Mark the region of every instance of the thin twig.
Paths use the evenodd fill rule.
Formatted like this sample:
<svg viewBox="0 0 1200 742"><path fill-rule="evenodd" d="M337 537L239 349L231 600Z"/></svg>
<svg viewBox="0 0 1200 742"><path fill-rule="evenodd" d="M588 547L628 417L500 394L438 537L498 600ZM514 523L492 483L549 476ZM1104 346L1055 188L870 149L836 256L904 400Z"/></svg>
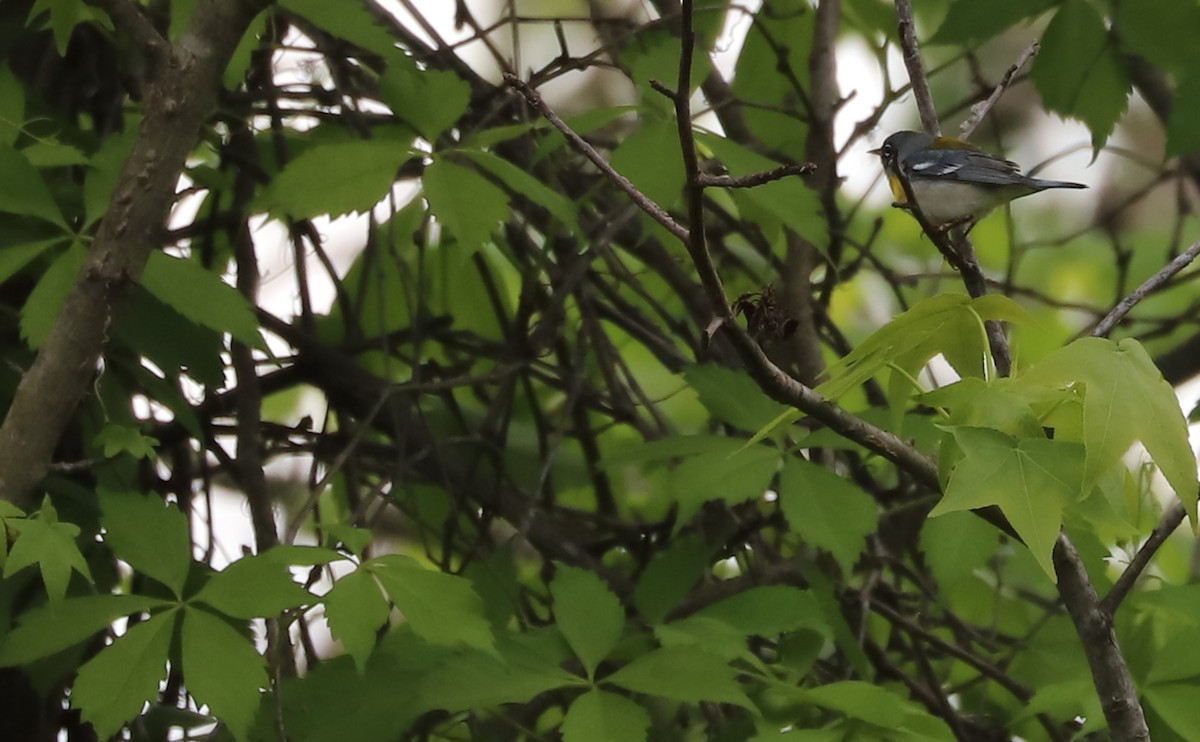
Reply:
<svg viewBox="0 0 1200 742"><path fill-rule="evenodd" d="M805 175L816 169L814 163L801 163L781 166L770 170L743 176L711 175L700 172L696 177L696 182L703 187L738 188L750 188L791 176Z"/></svg>
<svg viewBox="0 0 1200 742"><path fill-rule="evenodd" d="M1159 522L1101 602L1100 607L1109 617L1114 616L1121 603L1134 586L1140 576L1149 565L1156 552L1179 526L1186 516L1182 502L1177 500L1161 518Z"/></svg>
<svg viewBox="0 0 1200 742"><path fill-rule="evenodd" d="M1094 337L1107 337L1115 327L1135 306L1177 273L1193 262L1200 253L1200 241L1197 241L1143 283L1130 294L1119 302L1097 325L1090 334Z"/></svg>
<svg viewBox="0 0 1200 742"><path fill-rule="evenodd" d="M915 100L924 130L929 134L940 135L940 126L922 61L915 31L915 25L911 0L896 0L895 5L898 22L899 36L903 54L903 58L912 86Z"/></svg>
<svg viewBox="0 0 1200 742"><path fill-rule="evenodd" d="M612 182L619 188L638 206L675 236L685 243L689 241L689 231L673 219L668 212L635 187L629 180L619 173L588 143L568 126L545 102L538 92L514 75L506 73L503 78L507 84L517 90L535 110L566 137L573 146L599 169Z"/></svg>
<svg viewBox="0 0 1200 742"><path fill-rule="evenodd" d="M971 107L971 115L960 124L959 137L967 140L982 120L998 101L1005 91L1013 82L1019 72L1040 50L1040 42L1036 39L1026 48L1004 75L991 94L986 100L975 104Z"/></svg>

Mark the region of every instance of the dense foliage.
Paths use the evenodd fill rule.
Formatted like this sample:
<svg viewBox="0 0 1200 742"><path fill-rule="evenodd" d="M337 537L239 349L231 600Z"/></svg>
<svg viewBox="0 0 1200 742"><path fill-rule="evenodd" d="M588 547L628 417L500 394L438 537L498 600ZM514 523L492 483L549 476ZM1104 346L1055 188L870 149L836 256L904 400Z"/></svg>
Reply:
<svg viewBox="0 0 1200 742"><path fill-rule="evenodd" d="M1194 0L933 0L893 5L880 0L646 1L5 0L0 13L0 401L8 411L0 432L0 739L428 740L661 740L1200 739L1195 460L1174 386L1200 372L1195 291L1200 165L1200 5ZM915 128L926 81L938 105L924 125L980 124L971 140L1092 190L1035 196L985 219L970 232L931 233L891 202L866 151L894 128ZM248 520L252 542L231 535Z"/></svg>

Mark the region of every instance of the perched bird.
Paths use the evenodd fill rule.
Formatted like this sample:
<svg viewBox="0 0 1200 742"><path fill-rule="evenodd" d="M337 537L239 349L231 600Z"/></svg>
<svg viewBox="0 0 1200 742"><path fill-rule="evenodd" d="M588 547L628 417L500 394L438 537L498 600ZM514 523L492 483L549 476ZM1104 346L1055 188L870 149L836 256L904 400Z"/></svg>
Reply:
<svg viewBox="0 0 1200 742"><path fill-rule="evenodd" d="M903 182L907 180L918 208L932 226L944 229L975 222L1000 205L1020 197L1052 188L1087 188L1081 183L1035 179L1021 174L1015 163L982 151L969 143L951 137L937 137L916 131L900 131L889 136L881 147L870 152L879 155L898 207L911 208Z"/></svg>

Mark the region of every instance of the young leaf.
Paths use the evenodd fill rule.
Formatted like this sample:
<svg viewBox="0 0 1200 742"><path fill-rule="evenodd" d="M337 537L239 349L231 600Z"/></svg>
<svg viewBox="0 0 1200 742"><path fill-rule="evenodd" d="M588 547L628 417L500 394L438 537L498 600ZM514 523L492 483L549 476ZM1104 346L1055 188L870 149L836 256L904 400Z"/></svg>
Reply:
<svg viewBox="0 0 1200 742"><path fill-rule="evenodd" d="M334 638L341 642L344 649L352 658L359 672L363 673L376 641L376 632L387 621L390 610L382 591L369 571L360 568L338 579L322 600L325 606L325 615Z"/></svg>
<svg viewBox="0 0 1200 742"><path fill-rule="evenodd" d="M593 689L578 698L572 703L562 722L563 742L644 742L651 721L648 712L640 705L625 697L597 689Z"/></svg>
<svg viewBox="0 0 1200 742"><path fill-rule="evenodd" d="M61 227L67 230L62 214L49 189L38 172L23 154L6 144L0 144L0 172L5 175L0 180L0 211L10 213L36 217Z"/></svg>
<svg viewBox="0 0 1200 742"><path fill-rule="evenodd" d="M1049 356L1020 377L1019 383L1024 385L1063 386L1080 381L1086 385L1083 414L1083 442L1086 448L1085 484L1089 486L1097 482L1125 453L1136 439L1141 441L1186 508L1190 520L1196 527L1197 489L1196 459L1189 444L1186 423L1173 390L1139 342L1130 338L1115 342L1096 338L1084 338L1070 344Z"/></svg>
<svg viewBox="0 0 1200 742"><path fill-rule="evenodd" d="M109 422L93 437L93 444L100 447L105 458L113 458L122 454L127 453L138 459L144 458L149 459L153 457L155 447L159 444L156 438L143 435L137 428L124 426Z"/></svg>
<svg viewBox="0 0 1200 742"><path fill-rule="evenodd" d="M455 236L466 251L473 252L487 242L498 224L510 216L509 199L503 191L478 173L438 157L425 171L423 179L424 192L431 211Z"/></svg>
<svg viewBox="0 0 1200 742"><path fill-rule="evenodd" d="M878 524L878 509L874 500L848 479L840 477L825 467L790 457L785 463L778 493L780 507L790 527L808 542L831 553L845 573L849 574L865 547L866 537L875 531Z"/></svg>
<svg viewBox="0 0 1200 742"><path fill-rule="evenodd" d="M620 602L603 581L594 572L559 564L549 588L553 601L553 608L557 626L582 662L589 678L593 676L597 666L613 649L621 635L625 620L624 611Z"/></svg>
<svg viewBox="0 0 1200 742"><path fill-rule="evenodd" d="M638 658L603 680L631 691L689 703L708 701L733 704L753 709L753 705L743 692L736 679L736 672L721 658L692 647L674 647L655 650Z"/></svg>
<svg viewBox="0 0 1200 742"><path fill-rule="evenodd" d="M263 342L259 333L257 320L247 300L234 288L193 260L176 258L158 251L151 253L141 280L141 285L154 296L193 322L219 332L228 332L236 340L253 347L261 347Z"/></svg>
<svg viewBox="0 0 1200 742"><path fill-rule="evenodd" d="M221 619L203 610L189 607L184 609L181 634L181 657L185 686L200 704L207 704L224 723L239 742L246 742L248 730L260 702L260 689L267 685L268 679L263 659L254 648L253 642Z"/></svg>
<svg viewBox="0 0 1200 742"><path fill-rule="evenodd" d="M116 556L126 562L135 570L165 585L177 596L181 596L184 584L191 565L191 546L186 516L175 506L167 504L157 497L151 497L132 492L115 492L100 488L98 496L102 514L101 521L106 531L105 540Z"/></svg>
<svg viewBox="0 0 1200 742"><path fill-rule="evenodd" d="M85 640L108 627L118 618L164 605L165 601L138 595L90 595L66 599L60 603L46 605L30 610L21 616L19 626L8 633L0 646L0 668L23 665L56 653Z"/></svg>
<svg viewBox="0 0 1200 742"><path fill-rule="evenodd" d="M1084 485L1084 449L1078 444L1062 441L1039 439L1017 439L991 429L960 427L954 430L955 439L964 452L964 458L955 466L943 498L930 514L931 518L946 513L995 505L1000 508L1047 575L1056 581L1052 560L1052 552L1062 524L1063 508L1082 494Z"/></svg>
<svg viewBox="0 0 1200 742"><path fill-rule="evenodd" d="M413 631L430 643L441 645L463 645L484 649L491 649L493 642L490 624L484 614L482 603L467 579L423 568L413 559L399 555L389 555L368 561L362 566L377 577Z"/></svg>
<svg viewBox="0 0 1200 742"><path fill-rule="evenodd" d="M384 198L395 181L399 168L411 155L407 147L385 139L323 144L309 149L288 164L254 202L255 208L277 214L284 214L297 218L309 218L324 214L334 217L353 212L365 212Z"/></svg>
<svg viewBox="0 0 1200 742"><path fill-rule="evenodd" d="M71 692L71 705L80 711L84 719L92 724L100 738L107 739L115 735L124 724L138 715L145 703L157 695L159 684L166 674L166 662L175 623L176 610L170 610L134 626L81 667Z"/></svg>
<svg viewBox="0 0 1200 742"><path fill-rule="evenodd" d="M1129 76L1115 38L1110 35L1103 19L1086 0L1066 0L1048 25L1042 39L1042 50L1034 62L1030 75L1047 108L1062 115L1082 120L1091 129L1093 150L1098 152L1112 132L1116 122L1127 106L1131 86Z"/></svg>
<svg viewBox="0 0 1200 742"><path fill-rule="evenodd" d="M19 534L9 554L4 570L4 577L7 578L24 568L34 564L38 565L50 602L56 603L64 598L72 569L88 580L92 580L89 568L76 543L80 530L77 526L46 517L45 512L50 503L47 499L41 517L9 520L5 523Z"/></svg>
<svg viewBox="0 0 1200 742"><path fill-rule="evenodd" d="M285 565L261 555L245 556L229 565L222 571L212 576L194 597L195 601L203 602L229 616L245 619L276 616L288 609L316 602L316 598L301 586L295 583Z"/></svg>

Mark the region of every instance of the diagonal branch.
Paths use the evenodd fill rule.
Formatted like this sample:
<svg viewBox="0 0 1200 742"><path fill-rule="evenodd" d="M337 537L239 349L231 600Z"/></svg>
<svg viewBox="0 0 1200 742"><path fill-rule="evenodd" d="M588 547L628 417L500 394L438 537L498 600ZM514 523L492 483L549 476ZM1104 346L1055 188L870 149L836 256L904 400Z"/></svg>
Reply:
<svg viewBox="0 0 1200 742"><path fill-rule="evenodd" d="M88 257L36 359L21 381L0 430L0 497L22 507L33 501L34 489L45 474L56 445L95 374L120 299L140 277L152 250L158 249L173 202L179 175L197 140L200 127L214 107L224 68L253 17L267 5L263 0L199 0L189 26L162 63L150 69L146 87L144 118Z"/></svg>

